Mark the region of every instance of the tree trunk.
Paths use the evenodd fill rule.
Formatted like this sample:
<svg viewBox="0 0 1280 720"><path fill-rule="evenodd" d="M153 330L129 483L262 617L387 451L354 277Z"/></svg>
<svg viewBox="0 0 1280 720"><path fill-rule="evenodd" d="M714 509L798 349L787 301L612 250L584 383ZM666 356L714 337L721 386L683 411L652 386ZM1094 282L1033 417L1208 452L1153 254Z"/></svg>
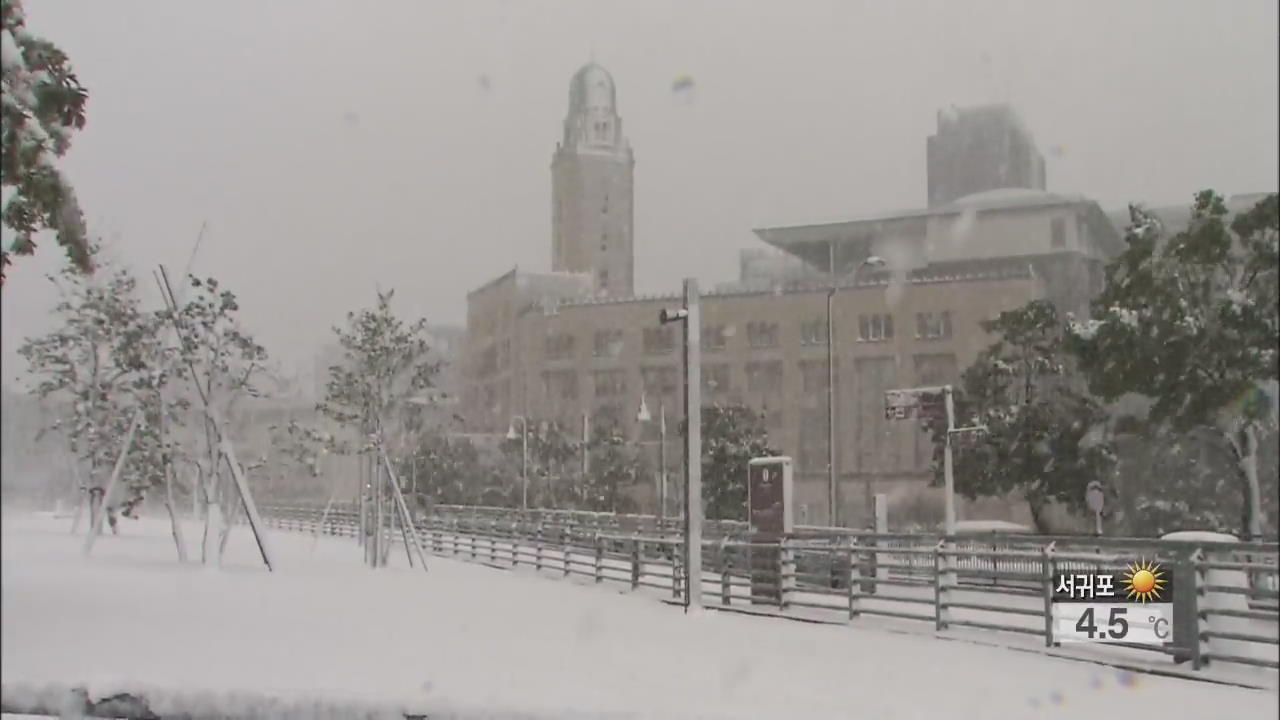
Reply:
<svg viewBox="0 0 1280 720"><path fill-rule="evenodd" d="M1045 511L1045 504L1043 500L1029 496L1026 498L1034 527L1037 533L1042 534L1050 534L1050 529L1047 524L1047 520L1044 515Z"/></svg>
<svg viewBox="0 0 1280 720"><path fill-rule="evenodd" d="M78 531L82 517L88 503L88 488L80 476L78 464L78 459L72 454L69 465L74 478L77 489L77 506L71 529L71 534L76 535ZM90 516L92 519L92 510Z"/></svg>
<svg viewBox="0 0 1280 720"><path fill-rule="evenodd" d="M1243 491L1242 525L1246 540L1256 540L1262 536L1262 507L1261 488L1258 476L1258 456L1257 427L1255 422L1246 421L1237 431L1225 433L1229 444L1234 454L1239 478Z"/></svg>
<svg viewBox="0 0 1280 720"><path fill-rule="evenodd" d="M95 487L91 487L88 492L89 515L90 523L92 524L100 511L101 505L103 501L103 492L101 488Z"/></svg>
<svg viewBox="0 0 1280 720"><path fill-rule="evenodd" d="M187 556L184 539L180 523L175 512L175 505L173 492L172 469L166 463L165 472L165 497L164 506L170 519L171 529L179 562L186 564Z"/></svg>
<svg viewBox="0 0 1280 720"><path fill-rule="evenodd" d="M206 564L220 564L220 558L217 553L219 544L215 542L213 535L223 524L220 499L220 474L215 470L205 485L203 502L204 508L204 522L202 540L202 562Z"/></svg>
<svg viewBox="0 0 1280 720"><path fill-rule="evenodd" d="M234 526L238 521L240 512L243 508L243 502L235 503L222 514L224 523L219 536L218 551L219 565L224 556L227 544L232 530Z"/></svg>

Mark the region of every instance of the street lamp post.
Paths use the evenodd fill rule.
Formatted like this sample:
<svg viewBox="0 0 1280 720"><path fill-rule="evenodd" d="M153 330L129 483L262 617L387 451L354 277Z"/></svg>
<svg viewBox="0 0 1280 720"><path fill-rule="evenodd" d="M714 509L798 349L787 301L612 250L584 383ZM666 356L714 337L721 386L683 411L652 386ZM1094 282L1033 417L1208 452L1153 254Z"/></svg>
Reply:
<svg viewBox="0 0 1280 720"><path fill-rule="evenodd" d="M683 349L685 418L686 418L684 473L684 532L685 608L701 609L702 603L702 565L701 558L703 509L701 499L701 453L700 296L697 279L689 278L684 281L683 307L676 309L662 309L659 318L661 324L679 322L683 324L684 336Z"/></svg>
<svg viewBox="0 0 1280 720"><path fill-rule="evenodd" d="M826 311L828 388L827 392L829 465L828 470L828 518L831 526L837 526L837 457L836 434L835 374L834 361L835 349L833 315L833 306L837 290L835 258L835 244L834 239L829 245L829 264L831 284L827 294L827 306ZM884 259L873 255L863 260L852 272L852 279L855 284L858 272L865 267L882 267L885 263ZM869 478L867 482L868 494L871 488Z"/></svg>
<svg viewBox="0 0 1280 720"><path fill-rule="evenodd" d="M667 476L666 441L665 400L660 398L659 403L659 465L658 508L657 517L660 531L665 519L665 515L668 481ZM652 419L642 394L640 407L636 417L638 422L648 422Z"/></svg>
<svg viewBox="0 0 1280 720"><path fill-rule="evenodd" d="M513 416L506 439L513 440L517 438L514 424L516 420L520 420L522 428L519 436L522 442L522 466L521 470L522 486L522 511L528 512L528 477L527 472L528 462L528 448L527 441L528 437L527 418L524 416Z"/></svg>

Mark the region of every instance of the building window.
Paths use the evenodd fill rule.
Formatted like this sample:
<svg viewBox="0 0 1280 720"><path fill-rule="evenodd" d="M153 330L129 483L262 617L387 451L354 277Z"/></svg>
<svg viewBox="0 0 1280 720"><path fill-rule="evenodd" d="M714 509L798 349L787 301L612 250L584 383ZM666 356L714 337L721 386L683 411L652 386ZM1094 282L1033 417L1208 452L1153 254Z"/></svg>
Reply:
<svg viewBox="0 0 1280 720"><path fill-rule="evenodd" d="M782 391L783 365L781 361L770 361L768 362L752 362L746 364L747 384L748 391L755 393L776 393Z"/></svg>
<svg viewBox="0 0 1280 720"><path fill-rule="evenodd" d="M828 424L828 415L824 409L801 410L797 442L798 455L797 459L800 469L806 472L825 472L829 464L828 445L829 441Z"/></svg>
<svg viewBox="0 0 1280 720"><path fill-rule="evenodd" d="M607 214L609 207L609 195L606 193L604 196L602 208L602 214Z"/></svg>
<svg viewBox="0 0 1280 720"><path fill-rule="evenodd" d="M806 394L822 393L824 397L829 386L830 374L825 360L800 361L799 366L801 372L802 386L802 392Z"/></svg>
<svg viewBox="0 0 1280 720"><path fill-rule="evenodd" d="M726 394L730 391L730 367L726 364L708 364L701 367L701 383L703 392L714 397Z"/></svg>
<svg viewBox="0 0 1280 720"><path fill-rule="evenodd" d="M1053 218L1051 221L1051 249L1061 249L1066 247L1066 228L1064 219L1060 218Z"/></svg>
<svg viewBox="0 0 1280 720"><path fill-rule="evenodd" d="M678 383L678 370L673 366L659 366L655 367L641 367L641 378L643 391L646 395L663 396L672 396L676 394Z"/></svg>
<svg viewBox="0 0 1280 720"><path fill-rule="evenodd" d="M827 328L825 320L818 319L802 323L801 328L801 345L827 345Z"/></svg>
<svg viewBox="0 0 1280 720"><path fill-rule="evenodd" d="M544 355L547 360L555 360L571 358L574 354L575 348L575 336L566 333L553 335L546 337L544 341Z"/></svg>
<svg viewBox="0 0 1280 720"><path fill-rule="evenodd" d="M624 370L607 370L593 372L594 393L596 397L611 397L625 395L627 390L626 375Z"/></svg>
<svg viewBox="0 0 1280 720"><path fill-rule="evenodd" d="M598 357L617 357L621 355L623 344L623 335L621 329L595 331L593 341L593 356Z"/></svg>
<svg viewBox="0 0 1280 720"><path fill-rule="evenodd" d="M556 371L543 371L542 378L544 393L547 398L554 400L575 400L578 396L578 376L573 370L558 370Z"/></svg>
<svg viewBox="0 0 1280 720"><path fill-rule="evenodd" d="M598 282L600 289L607 289L608 285L608 269L600 269L598 275L599 282Z"/></svg>
<svg viewBox="0 0 1280 720"><path fill-rule="evenodd" d="M889 314L859 315L858 341L863 342L879 342L893 339L894 333L893 316Z"/></svg>
<svg viewBox="0 0 1280 720"><path fill-rule="evenodd" d="M952 337L952 328L950 312L946 311L936 312L916 313L916 339L931 340L947 339Z"/></svg>
<svg viewBox="0 0 1280 720"><path fill-rule="evenodd" d="M645 354L652 355L670 354L674 349L674 332L672 327L666 326L654 328L644 328L643 333L643 350Z"/></svg>
<svg viewBox="0 0 1280 720"><path fill-rule="evenodd" d="M701 344L703 350L712 351L717 351L722 350L726 347L727 337L725 325L715 325L713 326L703 326L701 334Z"/></svg>
<svg viewBox="0 0 1280 720"><path fill-rule="evenodd" d="M753 348L772 348L778 346L778 324L769 322L750 322L748 325L748 335L749 345Z"/></svg>
<svg viewBox="0 0 1280 720"><path fill-rule="evenodd" d="M496 374L498 370L498 348L491 344L480 353L478 376L483 377L487 377Z"/></svg>

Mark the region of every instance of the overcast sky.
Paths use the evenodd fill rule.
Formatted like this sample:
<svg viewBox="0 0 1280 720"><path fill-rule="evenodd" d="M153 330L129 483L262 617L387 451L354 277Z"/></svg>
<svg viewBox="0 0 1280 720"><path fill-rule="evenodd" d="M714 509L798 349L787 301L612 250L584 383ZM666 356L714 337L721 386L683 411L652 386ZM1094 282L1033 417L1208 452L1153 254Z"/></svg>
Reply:
<svg viewBox="0 0 1280 720"><path fill-rule="evenodd" d="M402 0L142 1L27 0L28 27L66 50L90 93L87 125L63 160L92 228L148 280L156 262L180 273L202 221L210 224L195 270L218 278L241 296L244 316L273 354L289 363L307 360L346 311L372 303L376 286L395 289L400 310L439 323L462 323L467 291L514 266L546 271L550 264L550 161L566 110L569 78L592 55L615 76L624 129L635 150L636 272L639 292L675 291L686 274L712 284L736 276L738 249L756 244L750 228L925 205L925 143L941 106L1010 101L1018 108L1047 158L1049 190L1087 194L1109 209L1137 199L1159 205L1185 203L1203 186L1229 194L1277 189L1277 4L1274 0L1061 2L944 0L699 2L690 0L587 1ZM23 337L43 331L52 296L42 275L63 261L51 240L33 258L20 258L2 294L5 380L22 371L14 351ZM686 73L697 83L692 99L672 96L671 83Z"/></svg>

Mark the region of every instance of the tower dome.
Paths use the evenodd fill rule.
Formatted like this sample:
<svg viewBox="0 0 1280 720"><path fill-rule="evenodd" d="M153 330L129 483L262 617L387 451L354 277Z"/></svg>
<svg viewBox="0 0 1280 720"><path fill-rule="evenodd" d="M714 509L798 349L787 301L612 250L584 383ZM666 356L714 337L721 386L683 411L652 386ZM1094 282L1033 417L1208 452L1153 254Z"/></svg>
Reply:
<svg viewBox="0 0 1280 720"><path fill-rule="evenodd" d="M591 61L578 70L573 76L570 86L569 110L571 114L587 111L593 111L613 115L616 111L616 91L613 79L607 69Z"/></svg>

